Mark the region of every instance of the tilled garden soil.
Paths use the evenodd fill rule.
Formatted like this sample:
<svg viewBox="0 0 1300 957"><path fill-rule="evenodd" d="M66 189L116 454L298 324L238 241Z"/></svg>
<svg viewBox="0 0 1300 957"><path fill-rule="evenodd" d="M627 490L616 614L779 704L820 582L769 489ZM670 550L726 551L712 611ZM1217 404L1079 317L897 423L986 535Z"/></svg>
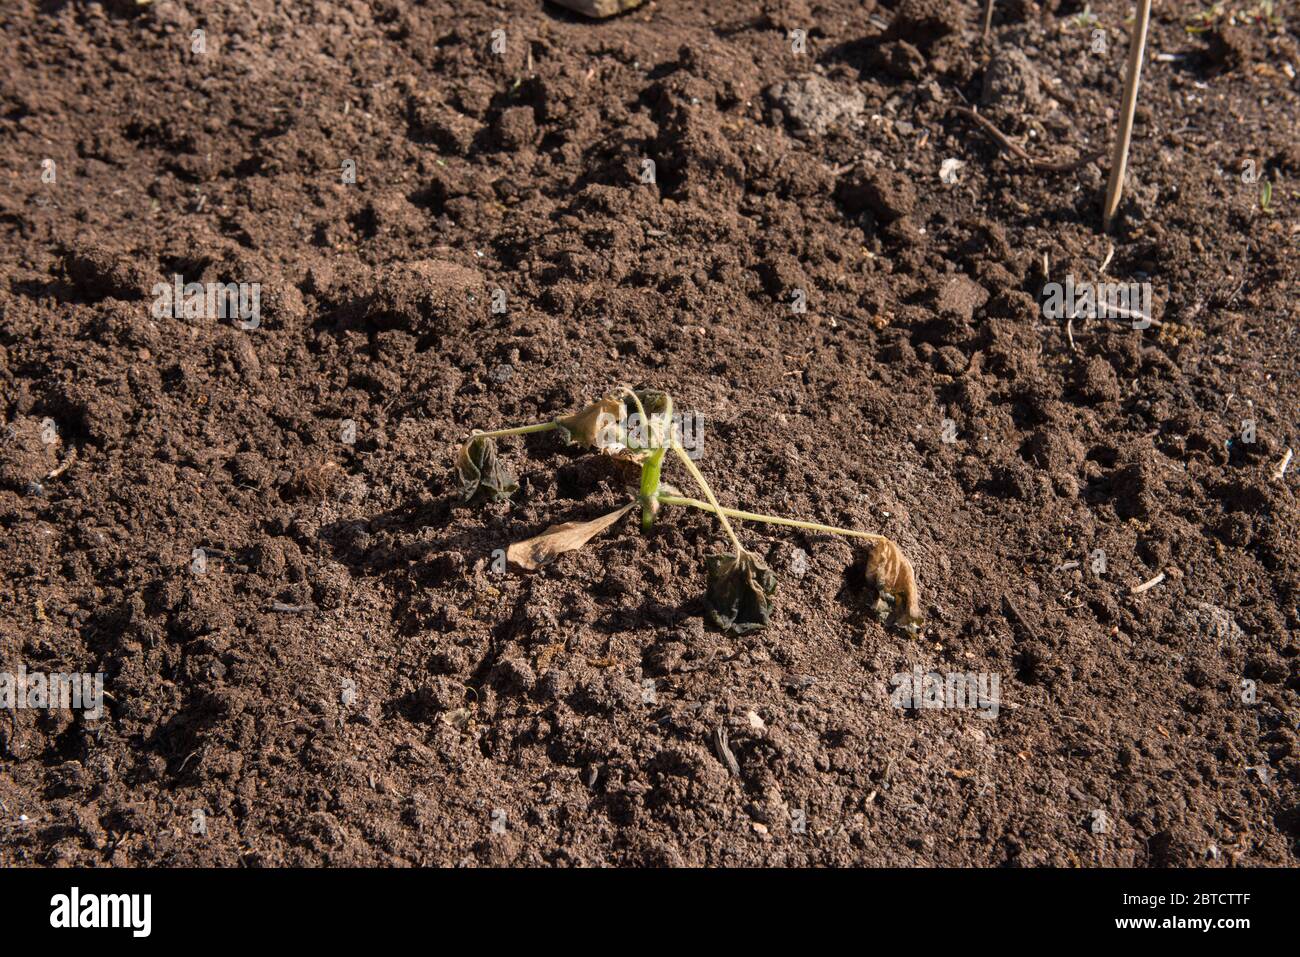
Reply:
<svg viewBox="0 0 1300 957"><path fill-rule="evenodd" d="M0 671L104 673L104 714L15 706L0 713L0 863L52 865L1296 865L1300 856L1299 467L1279 468L1297 435L1300 19L1293 4L1156 4L1125 201L1109 237L1099 219L1133 10L1128 3L998 2L987 44L979 2L657 3L599 22L538 2L18 2L0 11L0 573ZM554 431L499 443L521 486L510 503L462 504L451 465L468 431L544 422L626 384L662 388L706 422L700 466L725 505L885 533L913 559L927 623L918 637L879 622L864 574L867 550L845 539L742 522L737 531L779 576L770 628L732 638L705 623L705 559L729 548L708 514L667 507L648 536L630 518L539 572L501 571L494 552L557 522L596 517L628 497L616 461L565 446ZM1045 288L1065 280L1151 283L1153 323L1045 316ZM895 676L920 671L997 680L998 707L894 708ZM155 286L180 282L258 284L256 320L159 310ZM959 107L975 108L1023 150L1006 152Z"/></svg>

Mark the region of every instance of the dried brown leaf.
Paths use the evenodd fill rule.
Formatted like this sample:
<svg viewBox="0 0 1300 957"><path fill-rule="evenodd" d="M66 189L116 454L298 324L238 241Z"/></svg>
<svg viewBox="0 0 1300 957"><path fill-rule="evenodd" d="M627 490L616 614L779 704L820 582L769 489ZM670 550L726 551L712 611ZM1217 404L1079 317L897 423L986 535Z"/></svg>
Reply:
<svg viewBox="0 0 1300 957"><path fill-rule="evenodd" d="M866 577L892 604L892 622L914 633L922 623L915 575L911 563L895 543L886 538L875 544L867 562Z"/></svg>
<svg viewBox="0 0 1300 957"><path fill-rule="evenodd" d="M548 564L560 555L580 548L597 535L612 525L635 506L633 502L599 518L584 522L570 522L552 526L536 537L510 545L507 551L507 559L525 569L534 570Z"/></svg>
<svg viewBox="0 0 1300 957"><path fill-rule="evenodd" d="M619 434L620 423L624 416L624 407L620 398L611 396L600 399L576 413L555 420L561 432L570 443L582 445L588 448L616 451L623 447Z"/></svg>

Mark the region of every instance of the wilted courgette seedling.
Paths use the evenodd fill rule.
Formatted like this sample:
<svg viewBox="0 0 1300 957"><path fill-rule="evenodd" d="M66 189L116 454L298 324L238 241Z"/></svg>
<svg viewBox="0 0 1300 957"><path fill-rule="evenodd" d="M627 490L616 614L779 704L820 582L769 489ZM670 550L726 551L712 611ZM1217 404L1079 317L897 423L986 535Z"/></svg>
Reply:
<svg viewBox="0 0 1300 957"><path fill-rule="evenodd" d="M510 545L506 559L528 570L535 570L566 552L576 550L639 506L643 531L650 530L663 505L690 507L715 514L734 551L707 559L707 619L728 634L739 635L764 627L769 621L777 578L760 558L742 546L729 520L753 521L863 539L873 543L865 575L880 595L875 610L895 624L916 635L922 623L913 567L894 541L877 534L722 507L682 443L679 429L674 421L672 398L662 391L622 388L569 416L534 425L473 433L458 454L456 469L463 499L507 499L519 485L497 454L495 439L558 429L569 442L634 463L641 469L637 496L618 509L592 521L555 524L536 537ZM681 462L707 500L686 497L660 479L666 454L670 450Z"/></svg>
<svg viewBox="0 0 1300 957"><path fill-rule="evenodd" d="M508 499L518 487L517 481L499 458L494 440L486 436L474 436L462 448L457 459L456 467L464 498L468 501L481 494L496 500Z"/></svg>

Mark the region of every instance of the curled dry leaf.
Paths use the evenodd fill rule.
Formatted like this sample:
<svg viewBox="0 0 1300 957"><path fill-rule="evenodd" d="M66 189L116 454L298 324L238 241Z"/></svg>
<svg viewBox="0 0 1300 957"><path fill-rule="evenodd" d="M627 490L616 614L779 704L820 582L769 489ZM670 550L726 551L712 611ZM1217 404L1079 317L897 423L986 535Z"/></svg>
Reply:
<svg viewBox="0 0 1300 957"><path fill-rule="evenodd" d="M777 577L757 556L745 551L738 558L730 554L711 556L706 563L708 582L706 597L707 615L710 622L729 635L740 635L766 627L772 608L770 598L775 589Z"/></svg>
<svg viewBox="0 0 1300 957"><path fill-rule="evenodd" d="M507 551L507 559L525 569L534 570L548 564L561 554L579 549L597 535L612 525L635 506L633 502L599 518L585 522L570 522L552 526L536 537L510 545Z"/></svg>
<svg viewBox="0 0 1300 957"><path fill-rule="evenodd" d="M569 443L609 453L638 464L648 455L651 447L657 445L656 435L667 436L669 424L665 416L671 405L667 393L657 390L641 390L634 393L651 422L642 423L634 402L624 393L609 395L573 414L555 419L558 429Z"/></svg>
<svg viewBox="0 0 1300 957"><path fill-rule="evenodd" d="M885 539L875 544L867 561L866 572L867 581L876 587L888 610L892 612L891 621L915 635L923 621L919 610L918 595L913 566L895 542Z"/></svg>
<svg viewBox="0 0 1300 957"><path fill-rule="evenodd" d="M495 441L488 436L478 435L471 437L461 449L456 462L456 470L463 500L468 502L481 492L494 500L506 500L519 487L516 478L498 456Z"/></svg>
<svg viewBox="0 0 1300 957"><path fill-rule="evenodd" d="M578 412L555 420L560 431L568 442L594 449L617 451L623 448L619 430L624 410L622 402L618 397L604 397Z"/></svg>

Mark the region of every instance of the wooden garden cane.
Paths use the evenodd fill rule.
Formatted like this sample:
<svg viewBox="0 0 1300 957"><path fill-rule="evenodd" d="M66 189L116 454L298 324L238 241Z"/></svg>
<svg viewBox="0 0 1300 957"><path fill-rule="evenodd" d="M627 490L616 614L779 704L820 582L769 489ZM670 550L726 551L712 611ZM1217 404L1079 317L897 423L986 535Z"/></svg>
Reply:
<svg viewBox="0 0 1300 957"><path fill-rule="evenodd" d="M1151 0L1138 0L1138 7L1129 52L1119 129L1115 142L1106 197L1103 212L1103 232L1109 232L1121 198L1126 171L1141 71L1150 17Z"/></svg>

